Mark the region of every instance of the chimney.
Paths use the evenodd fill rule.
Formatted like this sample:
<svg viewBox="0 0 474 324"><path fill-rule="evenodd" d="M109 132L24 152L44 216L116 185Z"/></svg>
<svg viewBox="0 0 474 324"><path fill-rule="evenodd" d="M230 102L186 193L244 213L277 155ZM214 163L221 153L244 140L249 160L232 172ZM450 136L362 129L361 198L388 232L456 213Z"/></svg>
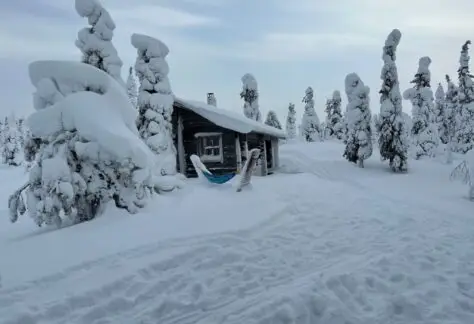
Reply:
<svg viewBox="0 0 474 324"><path fill-rule="evenodd" d="M214 93L207 93L207 104L209 105L216 106L216 99Z"/></svg>

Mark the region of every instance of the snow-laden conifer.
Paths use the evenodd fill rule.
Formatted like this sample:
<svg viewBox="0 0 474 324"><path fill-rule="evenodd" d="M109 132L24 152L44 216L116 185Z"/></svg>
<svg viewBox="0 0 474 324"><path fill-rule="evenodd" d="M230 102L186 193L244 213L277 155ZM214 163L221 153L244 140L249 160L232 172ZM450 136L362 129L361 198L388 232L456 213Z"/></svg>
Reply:
<svg viewBox="0 0 474 324"><path fill-rule="evenodd" d="M469 63L470 57L468 52L469 50L470 41L466 41L462 48L459 62L460 66L458 70L458 78L459 84L458 93L459 111L457 115L458 123L457 122L458 128L456 132L456 152L465 153L472 149L474 144L474 90L473 77L470 73L469 68Z"/></svg>
<svg viewBox="0 0 474 324"><path fill-rule="evenodd" d="M261 121L262 117L259 108L258 97L259 97L257 81L253 75L248 73L241 78L242 84L242 90L240 96L244 101L244 107L243 105L244 114L247 118L258 121Z"/></svg>
<svg viewBox="0 0 474 324"><path fill-rule="evenodd" d="M342 117L341 105L342 101L340 93L337 89L333 93L332 98L328 99L326 103L326 108L325 110L327 114L326 121L327 137L331 138L335 138L340 140L343 139L344 134L343 115Z"/></svg>
<svg viewBox="0 0 474 324"><path fill-rule="evenodd" d="M385 42L382 57L384 64L381 73L382 86L380 92L380 111L379 146L381 159L389 161L391 169L396 172L406 171L408 167L407 163L409 142L407 135L405 121L402 115L402 98L400 92L397 68L395 63L396 59L396 50L401 38L401 33L398 29L394 29L388 36Z"/></svg>
<svg viewBox="0 0 474 324"><path fill-rule="evenodd" d="M12 114L11 116L5 118L5 121L2 133L1 153L2 157L2 163L13 166L17 166L21 164L21 146L22 136L18 127L17 120Z"/></svg>
<svg viewBox="0 0 474 324"><path fill-rule="evenodd" d="M321 140L321 132L320 121L316 113L314 106L314 93L312 88L308 87L305 92L302 102L305 103L304 113L302 119L301 128L302 136L305 141L312 142Z"/></svg>
<svg viewBox="0 0 474 324"><path fill-rule="evenodd" d="M372 141L371 118L371 113L369 103L370 102L369 95L370 90L368 86L365 85L357 74L351 73L346 76L345 81L345 91L348 99L347 110L347 142L344 154L344 157L350 162L357 163L359 167L364 167L364 160L368 159L372 154Z"/></svg>
<svg viewBox="0 0 474 324"><path fill-rule="evenodd" d="M90 220L102 212L110 200L114 201L117 207L126 209L132 213L144 206L147 193L153 184L151 158L152 154L148 148L140 139L135 124L137 114L130 104L123 88L106 73L87 64L61 61L38 61L29 65L30 78L36 89L34 96L34 107L36 111L28 117L27 122L31 135L25 143L25 157L29 162L36 160L30 171L27 183L14 193L9 200L10 216L13 222L27 210L38 226L53 224L60 225L65 217L74 222L78 222ZM23 199L22 190L26 192L26 205Z"/></svg>
<svg viewBox="0 0 474 324"><path fill-rule="evenodd" d="M295 105L292 103L290 103L288 109L288 113L286 121L286 134L288 139L295 139L297 135L296 116Z"/></svg>
<svg viewBox="0 0 474 324"><path fill-rule="evenodd" d="M452 152L456 150L457 144L457 138L456 134L459 127L459 102L458 98L459 94L459 90L454 83L450 79L449 75L446 75L447 86L447 90L445 96L445 102L446 106L445 113L446 126L448 143L447 144L447 162L448 164L452 163Z"/></svg>
<svg viewBox="0 0 474 324"><path fill-rule="evenodd" d="M217 103L216 98L214 93L208 93L207 96L207 104L213 106L217 106Z"/></svg>
<svg viewBox="0 0 474 324"><path fill-rule="evenodd" d="M127 93L128 96L131 103L134 108L137 108L138 96L138 88L136 79L133 67L129 67L129 72L126 83Z"/></svg>
<svg viewBox="0 0 474 324"><path fill-rule="evenodd" d="M441 83L439 83L435 93L435 103L433 115L433 121L436 125L440 139L443 144L447 144L449 140L448 137L446 108L446 104L445 99L446 95L443 87Z"/></svg>
<svg viewBox="0 0 474 324"><path fill-rule="evenodd" d="M83 55L82 62L92 65L104 71L110 75L125 88L125 84L121 77L121 70L123 63L119 57L116 49L112 43L113 34L116 26L108 11L104 8L98 0L75 0L75 7L77 12L80 16L88 19L90 26L82 29L78 32L78 37L75 44L81 51Z"/></svg>
<svg viewBox="0 0 474 324"><path fill-rule="evenodd" d="M157 155L161 175L171 175L176 174L176 149L173 142L171 121L173 109L174 98L168 77L169 67L166 58L169 52L168 47L161 41L145 35L137 34L133 34L131 38L132 45L137 49L137 56L135 68L140 84L139 88L138 105L139 116L137 120L137 125L140 135L153 152Z"/></svg>
<svg viewBox="0 0 474 324"><path fill-rule="evenodd" d="M282 128L280 121L278 119L276 112L272 110L270 110L267 115L265 122L265 124L276 128L281 130Z"/></svg>
<svg viewBox="0 0 474 324"><path fill-rule="evenodd" d="M433 124L434 118L434 111L433 94L431 88L431 76L429 68L432 60L428 57L423 57L419 59L419 68L414 78L411 82L415 86L404 91L404 98L411 101L412 105L412 127L411 132L413 143L413 149L414 157L418 159L423 156L427 156L431 157L435 156L439 145L439 137L437 129L437 125Z"/></svg>

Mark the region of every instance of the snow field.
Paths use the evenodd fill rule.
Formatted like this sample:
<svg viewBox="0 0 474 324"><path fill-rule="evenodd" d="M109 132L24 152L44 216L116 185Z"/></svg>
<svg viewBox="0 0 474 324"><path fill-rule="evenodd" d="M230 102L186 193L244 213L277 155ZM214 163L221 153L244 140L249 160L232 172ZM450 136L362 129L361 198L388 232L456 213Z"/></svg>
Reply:
<svg viewBox="0 0 474 324"><path fill-rule="evenodd" d="M343 145L326 141L325 143L283 145L280 151L284 171L299 174L280 174L263 178L253 177L253 188L238 194L229 188L203 185L191 180L184 190L161 197L141 215L108 214L91 222L14 241L22 227L0 235L0 254L5 257L0 265L4 286L0 290L0 323L102 323L196 323L200 324L235 323L263 324L304 323L343 324L394 323L469 323L474 321L474 246L472 203L464 199L466 188L448 180L451 167L430 161L410 161L409 174L394 174L374 156L366 162L366 169L361 169L342 160ZM41 253L41 263L31 257Z"/></svg>

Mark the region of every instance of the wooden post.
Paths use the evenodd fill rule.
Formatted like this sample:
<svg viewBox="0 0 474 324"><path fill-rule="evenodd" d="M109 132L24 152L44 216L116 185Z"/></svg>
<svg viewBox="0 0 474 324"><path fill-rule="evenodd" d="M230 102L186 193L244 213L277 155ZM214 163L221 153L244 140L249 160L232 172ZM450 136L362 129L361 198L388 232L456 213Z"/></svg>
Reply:
<svg viewBox="0 0 474 324"><path fill-rule="evenodd" d="M260 157L261 166L260 167L261 171L261 175L264 176L268 175L267 159L267 155L265 138L264 136L260 136L260 145L259 145L261 150Z"/></svg>
<svg viewBox="0 0 474 324"><path fill-rule="evenodd" d="M237 132L235 138L236 153L237 165L237 172L240 173L242 168L242 156L240 140L240 136Z"/></svg>
<svg viewBox="0 0 474 324"><path fill-rule="evenodd" d="M178 111L178 149L179 167L180 173L186 176L186 172L185 153L183 139L183 124L181 115L180 115Z"/></svg>

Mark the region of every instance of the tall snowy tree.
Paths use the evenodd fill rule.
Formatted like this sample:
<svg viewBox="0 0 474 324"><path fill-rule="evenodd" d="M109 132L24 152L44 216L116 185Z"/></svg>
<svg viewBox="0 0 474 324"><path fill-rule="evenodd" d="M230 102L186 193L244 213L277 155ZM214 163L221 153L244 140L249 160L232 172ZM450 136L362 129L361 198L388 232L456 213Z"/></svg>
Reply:
<svg viewBox="0 0 474 324"><path fill-rule="evenodd" d="M441 83L439 83L437 89L435 93L435 103L433 117L433 121L437 126L438 134L442 143L447 144L449 140L448 135L446 113L446 105L445 98L446 94Z"/></svg>
<svg viewBox="0 0 474 324"><path fill-rule="evenodd" d="M288 139L295 139L297 135L296 119L296 115L295 106L293 103L290 103L288 109L288 113L286 121L286 134Z"/></svg>
<svg viewBox="0 0 474 324"><path fill-rule="evenodd" d="M272 110L270 110L267 115L266 119L265 124L276 128L281 130L282 128L280 121L278 119L276 112Z"/></svg>
<svg viewBox="0 0 474 324"><path fill-rule="evenodd" d="M302 102L305 103L305 110L303 115L302 122L301 126L302 136L306 141L311 142L321 140L321 131L320 122L315 110L314 105L314 93L312 88L308 87L305 92L305 96L303 98Z"/></svg>
<svg viewBox="0 0 474 324"><path fill-rule="evenodd" d="M81 51L83 55L82 62L92 65L99 69L104 71L110 75L125 88L125 84L121 77L121 70L123 63L119 57L117 51L112 43L113 34L116 26L108 11L104 9L99 0L75 0L75 7L78 14L82 17L87 18L91 27L82 28L78 33L78 38L75 43Z"/></svg>
<svg viewBox="0 0 474 324"><path fill-rule="evenodd" d="M370 100L369 95L370 88L365 85L357 74L351 73L346 76L345 81L345 89L348 100L347 111L347 121L348 131L347 142L344 154L342 155L350 162L357 163L359 167L364 167L364 160L368 159L372 154L373 149L372 144L371 115L369 104Z"/></svg>
<svg viewBox="0 0 474 324"><path fill-rule="evenodd" d="M456 133L457 152L465 153L472 149L474 145L474 90L473 77L470 73L469 68L469 63L470 57L468 52L469 50L470 41L466 41L462 48L459 62L460 66L458 70L459 91L458 95L459 105L459 127Z"/></svg>
<svg viewBox="0 0 474 324"><path fill-rule="evenodd" d="M169 68L166 59L170 49L162 42L149 36L138 34L133 34L131 38L131 43L137 50L137 56L135 67L140 84L139 90L138 105L139 116L137 120L137 125L140 135L153 152L158 156L158 160L161 175L171 175L176 174L176 149L173 142L171 118L173 110L174 98L168 78Z"/></svg>
<svg viewBox="0 0 474 324"><path fill-rule="evenodd" d="M423 57L419 59L419 67L412 82L415 86L404 91L404 98L411 101L412 105L412 116L413 122L411 132L413 143L414 157L418 159L423 156L427 156L431 157L435 156L439 143L439 136L437 130L437 126L433 123L434 117L434 111L433 94L431 88L431 76L429 68L432 60L428 57Z"/></svg>
<svg viewBox="0 0 474 324"><path fill-rule="evenodd" d="M126 84L127 92L129 99L134 108L137 108L138 98L138 89L134 71L133 67L129 67L129 74L127 78Z"/></svg>
<svg viewBox="0 0 474 324"><path fill-rule="evenodd" d="M449 75L446 75L447 87L445 98L446 107L445 111L445 115L447 135L448 142L447 145L447 162L448 164L452 163L452 152L456 150L457 142L457 138L456 134L459 127L458 116L459 108L459 90L450 79Z"/></svg>
<svg viewBox="0 0 474 324"><path fill-rule="evenodd" d="M252 119L257 121L261 121L262 117L259 109L258 98L259 97L258 90L258 86L257 82L255 78L251 73L246 73L241 79L243 86L240 95L241 98L244 99L244 114L247 118Z"/></svg>
<svg viewBox="0 0 474 324"><path fill-rule="evenodd" d="M30 171L28 182L13 194L9 199L10 216L13 223L26 210L21 191L26 191L27 203L27 210L38 226L55 224L59 226L62 222L62 216L67 217L76 222L91 220L103 211L108 202L114 200L117 207L126 209L132 213L144 206L146 194L152 184L151 169L148 160L149 150L140 139L135 124L136 112L131 108L123 88L107 74L100 70L87 64L62 61L41 61L30 64L29 71L31 81L36 88L34 95L34 105L35 111L27 120L31 135L25 144L25 159L36 162Z"/></svg>
<svg viewBox="0 0 474 324"><path fill-rule="evenodd" d="M214 93L208 93L207 96L207 104L213 106L217 106L217 103L216 98Z"/></svg>
<svg viewBox="0 0 474 324"><path fill-rule="evenodd" d="M388 36L385 42L382 57L384 64L381 72L382 86L379 92L381 94L380 99L381 106L380 111L379 146L381 159L389 161L391 169L395 172L406 171L408 167L407 163L409 143L405 127L406 127L404 119L402 115L402 100L399 87L398 74L396 64L396 50L401 38L401 33L398 29L394 29Z"/></svg>
<svg viewBox="0 0 474 324"><path fill-rule="evenodd" d="M327 136L331 138L336 138L340 140L343 139L344 133L343 119L341 109L341 105L342 101L340 93L337 89L333 93L332 98L327 100L326 104L326 108L325 110L327 114L326 121Z"/></svg>
<svg viewBox="0 0 474 324"><path fill-rule="evenodd" d="M18 166L21 162L21 143L21 135L18 126L16 118L12 115L10 117L6 117L3 130L1 147L2 161L5 164L13 166Z"/></svg>

